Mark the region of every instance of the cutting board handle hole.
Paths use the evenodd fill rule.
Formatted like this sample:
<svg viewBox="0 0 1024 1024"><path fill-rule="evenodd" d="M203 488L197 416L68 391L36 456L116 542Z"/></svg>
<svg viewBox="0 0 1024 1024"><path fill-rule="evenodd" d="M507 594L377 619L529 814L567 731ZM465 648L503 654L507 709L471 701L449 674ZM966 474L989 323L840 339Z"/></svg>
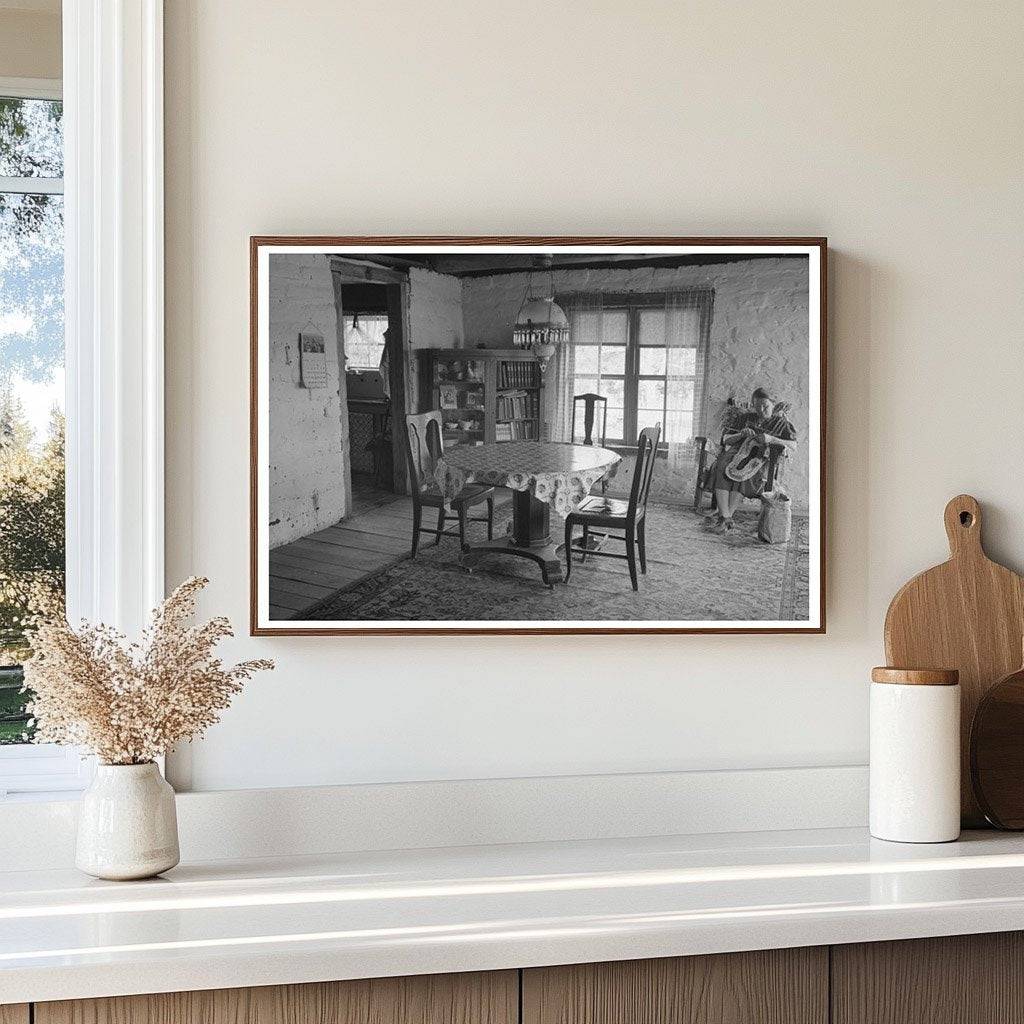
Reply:
<svg viewBox="0 0 1024 1024"><path fill-rule="evenodd" d="M970 528L974 521L974 517L972 513L966 510L959 513L959 520L962 526L966 528Z"/></svg>

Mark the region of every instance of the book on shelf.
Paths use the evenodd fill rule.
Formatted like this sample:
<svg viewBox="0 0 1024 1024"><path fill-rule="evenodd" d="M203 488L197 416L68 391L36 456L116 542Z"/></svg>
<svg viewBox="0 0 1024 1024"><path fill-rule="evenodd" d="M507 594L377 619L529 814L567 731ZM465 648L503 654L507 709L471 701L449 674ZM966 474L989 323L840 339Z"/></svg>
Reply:
<svg viewBox="0 0 1024 1024"><path fill-rule="evenodd" d="M517 388L534 388L539 387L539 369L538 364L532 361L516 361L499 363L498 387L502 389Z"/></svg>
<svg viewBox="0 0 1024 1024"><path fill-rule="evenodd" d="M495 440L499 442L503 441L526 440L538 440L537 424L531 420L522 420L495 424Z"/></svg>
<svg viewBox="0 0 1024 1024"><path fill-rule="evenodd" d="M496 398L496 419L500 421L506 421L536 418L539 414L539 400L536 392L522 390L505 392Z"/></svg>

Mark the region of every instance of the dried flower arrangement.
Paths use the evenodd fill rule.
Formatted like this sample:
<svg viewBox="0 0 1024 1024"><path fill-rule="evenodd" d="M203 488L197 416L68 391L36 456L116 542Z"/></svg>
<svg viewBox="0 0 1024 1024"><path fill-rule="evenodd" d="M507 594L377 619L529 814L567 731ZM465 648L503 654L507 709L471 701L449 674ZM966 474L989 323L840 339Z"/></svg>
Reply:
<svg viewBox="0 0 1024 1024"><path fill-rule="evenodd" d="M189 626L198 594L209 581L194 576L180 585L155 612L139 643L128 644L123 634L107 626L84 623L75 631L63 618L38 621L32 632L33 655L25 664L25 688L33 694L29 709L36 719L35 741L82 746L94 752L103 763L113 765L145 764L180 742L198 736L215 723L247 679L257 671L273 669L272 660L250 660L226 669L212 651L219 641L233 635L229 621L219 616L203 625Z"/></svg>

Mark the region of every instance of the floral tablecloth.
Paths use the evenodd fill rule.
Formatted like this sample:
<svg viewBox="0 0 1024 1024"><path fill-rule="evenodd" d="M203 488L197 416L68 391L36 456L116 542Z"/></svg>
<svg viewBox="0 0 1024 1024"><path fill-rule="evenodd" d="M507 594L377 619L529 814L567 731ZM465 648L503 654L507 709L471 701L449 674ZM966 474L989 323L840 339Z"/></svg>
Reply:
<svg viewBox="0 0 1024 1024"><path fill-rule="evenodd" d="M548 504L563 517L573 511L602 477L613 476L621 459L619 455L605 448L556 442L512 441L476 445L461 445L446 451L435 467L435 478L445 497L453 497L467 484L503 486L519 491L528 491L537 499Z"/></svg>

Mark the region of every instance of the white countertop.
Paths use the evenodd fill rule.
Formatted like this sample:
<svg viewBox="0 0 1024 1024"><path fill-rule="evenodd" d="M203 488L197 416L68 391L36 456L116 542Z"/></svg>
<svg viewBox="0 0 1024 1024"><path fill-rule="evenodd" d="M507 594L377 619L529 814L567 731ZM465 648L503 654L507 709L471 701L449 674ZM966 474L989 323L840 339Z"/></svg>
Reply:
<svg viewBox="0 0 1024 1024"><path fill-rule="evenodd" d="M484 846L181 865L160 879L137 883L105 883L68 870L0 873L0 1003L151 992L519 967L834 943L1024 929L1024 836L986 832L966 833L958 844L908 846L872 841L862 829L818 830Z"/></svg>

